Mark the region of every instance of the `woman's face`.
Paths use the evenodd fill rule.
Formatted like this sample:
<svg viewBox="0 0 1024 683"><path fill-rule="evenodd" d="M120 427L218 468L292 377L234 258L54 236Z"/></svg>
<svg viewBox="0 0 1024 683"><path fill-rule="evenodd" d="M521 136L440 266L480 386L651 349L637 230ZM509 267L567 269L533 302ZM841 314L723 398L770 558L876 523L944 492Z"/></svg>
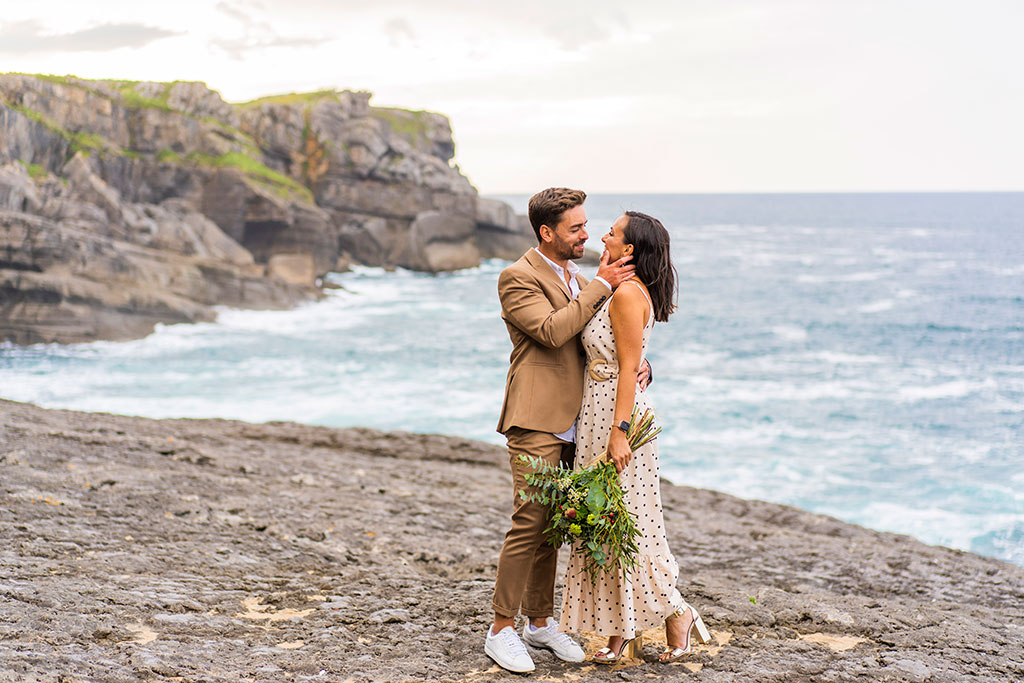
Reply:
<svg viewBox="0 0 1024 683"><path fill-rule="evenodd" d="M629 220L628 216L623 215L612 225L608 233L601 238L609 255L609 262L614 261L633 252L633 245L625 244L624 239L624 232Z"/></svg>

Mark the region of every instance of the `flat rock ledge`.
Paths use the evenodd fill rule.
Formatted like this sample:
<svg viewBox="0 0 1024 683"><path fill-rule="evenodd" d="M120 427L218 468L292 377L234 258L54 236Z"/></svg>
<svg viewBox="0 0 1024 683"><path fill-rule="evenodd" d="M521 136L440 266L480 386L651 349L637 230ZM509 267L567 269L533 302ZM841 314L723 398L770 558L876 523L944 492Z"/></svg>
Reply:
<svg viewBox="0 0 1024 683"><path fill-rule="evenodd" d="M159 420L54 410L0 400L0 681L290 681L521 680L495 667L482 651L497 556L511 507L506 454L498 447L455 437L216 420ZM682 662L663 666L654 661L658 642L648 642L641 660L628 660L612 668L561 663L546 651L534 652L537 681L691 680L696 681L1016 681L1024 679L1024 568L859 527L797 509L664 483L668 536L681 569L679 589L702 611L715 639Z"/></svg>

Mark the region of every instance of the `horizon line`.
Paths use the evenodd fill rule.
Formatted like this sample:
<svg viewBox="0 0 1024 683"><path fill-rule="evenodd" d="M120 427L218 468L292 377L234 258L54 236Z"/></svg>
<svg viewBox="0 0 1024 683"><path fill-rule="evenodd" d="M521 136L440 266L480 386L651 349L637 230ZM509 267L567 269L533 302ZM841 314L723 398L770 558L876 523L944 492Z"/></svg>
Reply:
<svg viewBox="0 0 1024 683"><path fill-rule="evenodd" d="M725 196L748 195L912 195L969 194L1024 194L1024 189L1006 190L976 190L785 190L753 191L726 190L720 191L634 191L620 190L608 191L604 190L587 191L588 195L675 196L680 195L698 196L717 195ZM533 195L536 191L477 191L481 196Z"/></svg>

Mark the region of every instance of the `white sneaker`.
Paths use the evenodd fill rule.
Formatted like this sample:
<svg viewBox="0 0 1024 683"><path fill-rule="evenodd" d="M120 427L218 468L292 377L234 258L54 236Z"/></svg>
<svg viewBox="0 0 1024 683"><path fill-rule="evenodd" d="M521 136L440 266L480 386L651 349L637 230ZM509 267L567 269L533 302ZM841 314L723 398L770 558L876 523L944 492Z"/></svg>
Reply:
<svg viewBox="0 0 1024 683"><path fill-rule="evenodd" d="M489 656L500 666L512 672L521 673L531 672L535 670L535 664L512 626L507 626L494 635L488 630L485 645L485 653Z"/></svg>
<svg viewBox="0 0 1024 683"><path fill-rule="evenodd" d="M585 652L575 641L566 634L559 632L557 623L549 617L547 626L532 631L528 620L524 626L523 637L524 642L533 647L550 649L559 659L568 662L578 663L585 661Z"/></svg>

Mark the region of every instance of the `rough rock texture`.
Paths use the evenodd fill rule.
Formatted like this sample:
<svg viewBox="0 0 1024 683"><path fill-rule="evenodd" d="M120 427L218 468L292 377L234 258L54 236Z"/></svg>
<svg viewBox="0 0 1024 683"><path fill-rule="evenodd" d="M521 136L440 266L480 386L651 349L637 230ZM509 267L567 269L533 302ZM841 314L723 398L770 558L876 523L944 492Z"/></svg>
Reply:
<svg viewBox="0 0 1024 683"><path fill-rule="evenodd" d="M500 448L459 438L215 420L157 420L41 409L0 400L0 681L139 680L231 681L464 681L523 680L496 668L482 652L495 566L510 506L507 456ZM663 483L669 540L681 567L680 591L703 612L715 640L672 666L653 662L658 643L648 643L643 660L626 660L613 669L561 663L546 651L534 652L538 669L532 680L856 681L1016 681L1024 678L1024 568L867 529L786 507Z"/></svg>
<svg viewBox="0 0 1024 683"><path fill-rule="evenodd" d="M154 323L213 319L212 304L260 308L288 306L317 295L321 277L343 261L437 272L479 265L480 258L516 258L534 242L528 223L503 203L481 198L452 161L454 150L450 125L441 114L370 107L370 93L330 91L273 97L233 106L200 82L146 83L0 74L0 339L23 343L136 337L149 333ZM37 243L60 243L65 249L49 248L45 262L34 255ZM98 262L82 257L81 249L110 256Z"/></svg>

